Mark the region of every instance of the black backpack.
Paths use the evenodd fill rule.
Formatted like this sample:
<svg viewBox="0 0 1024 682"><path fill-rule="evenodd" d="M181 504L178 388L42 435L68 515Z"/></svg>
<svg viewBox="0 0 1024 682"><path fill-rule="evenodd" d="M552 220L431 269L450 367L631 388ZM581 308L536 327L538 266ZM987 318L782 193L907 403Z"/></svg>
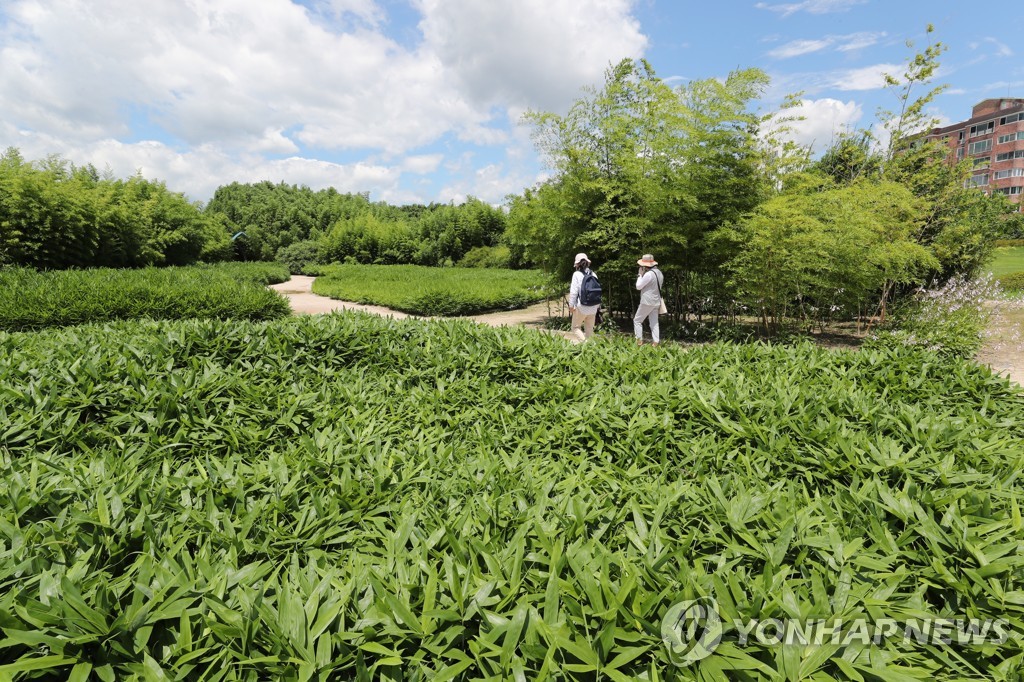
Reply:
<svg viewBox="0 0 1024 682"><path fill-rule="evenodd" d="M591 306L600 304L602 292L600 283L594 273L588 267L584 272L579 294L580 305Z"/></svg>

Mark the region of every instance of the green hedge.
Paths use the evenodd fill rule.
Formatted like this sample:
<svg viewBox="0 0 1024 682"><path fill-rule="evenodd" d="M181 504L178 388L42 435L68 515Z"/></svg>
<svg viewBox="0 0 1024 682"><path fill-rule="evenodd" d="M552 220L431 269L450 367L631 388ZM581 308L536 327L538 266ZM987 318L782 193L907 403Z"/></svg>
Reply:
<svg viewBox="0 0 1024 682"><path fill-rule="evenodd" d="M289 314L290 307L284 298L263 285L287 280L288 274L286 266L270 263L228 263L224 264L173 268L147 268L131 270L99 269L39 272L22 268L0 269L0 330L34 330L49 327L138 318L168 319L197 318L271 319Z"/></svg>
<svg viewBox="0 0 1024 682"><path fill-rule="evenodd" d="M1013 292L1024 291L1024 271L1018 271L1020 272L1009 273L998 278L997 281L1004 290Z"/></svg>
<svg viewBox="0 0 1024 682"><path fill-rule="evenodd" d="M337 299L384 306L411 314L429 316L462 316L491 311L521 308L546 298L545 276L538 271L515 271L503 269L463 268L437 268L407 265L336 265L323 267L313 285L313 292Z"/></svg>

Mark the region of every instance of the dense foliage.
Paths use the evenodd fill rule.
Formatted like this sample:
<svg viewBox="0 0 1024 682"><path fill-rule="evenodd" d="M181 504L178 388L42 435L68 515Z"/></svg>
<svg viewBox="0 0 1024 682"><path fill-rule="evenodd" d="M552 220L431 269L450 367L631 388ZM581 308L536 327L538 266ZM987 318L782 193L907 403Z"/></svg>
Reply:
<svg viewBox="0 0 1024 682"><path fill-rule="evenodd" d="M309 265L343 262L371 264L414 264L436 266L456 264L470 250L477 247L493 247L499 243L505 228L505 217L502 211L473 198L458 206L444 204L392 206L382 202L370 202L367 194L341 194L333 189L314 191L308 188L265 182L254 184L235 183L219 188L206 208L208 214L218 216L240 237L235 241L236 255L242 259L283 260L300 273Z"/></svg>
<svg viewBox="0 0 1024 682"><path fill-rule="evenodd" d="M921 135L934 123L924 114L941 87L928 89L944 47L936 42L909 59L902 74L885 78L898 107L880 113L880 126L889 137L879 141L867 130L842 136L812 164L809 151L784 142L792 100L776 113L757 115L756 104L769 82L765 74L755 69L736 71L724 79L695 80L675 90L656 77L649 63L625 60L609 70L602 88L586 92L565 116L533 112L525 118L554 171L552 179L511 199L506 241L567 281L573 252L588 252L609 290L605 307L628 312L635 306L634 261L643 253L654 253L666 274L670 309L683 324L706 315L758 317L767 331L857 317L885 317L891 300L907 297L918 285L978 274L991 256L997 238L1017 233L1021 219L1004 195L989 196L969 186L970 162L949 165L943 145L922 143Z"/></svg>
<svg viewBox="0 0 1024 682"><path fill-rule="evenodd" d="M545 298L547 294L546 277L539 271L490 269L439 269L412 265L378 266L356 265L339 265L322 268L312 288L315 293L342 300L379 305L416 315L435 316L460 316L498 310L520 308Z"/></svg>
<svg viewBox="0 0 1024 682"><path fill-rule="evenodd" d="M123 323L0 337L0 476L6 491L0 499L0 675L73 679L448 679L723 679L723 669L742 679L1008 679L1021 666L1024 625L1024 542L1019 507L1024 399L986 369L921 351L832 352L809 346L711 345L639 355L628 343L576 346L534 332L458 323L411 323L350 314L294 318L264 323L203 321ZM726 618L905 618L934 616L1007 619L1010 638L1002 644L941 646L887 639L876 646L777 647L723 643L710 658L687 668L672 666L660 636L661 620L673 603L699 596L714 597Z"/></svg>
<svg viewBox="0 0 1024 682"><path fill-rule="evenodd" d="M101 176L92 166L76 167L56 157L34 163L26 162L16 149L10 148L0 158L0 263L44 269L59 269L73 267L136 267L150 265L184 265L200 260L223 260L231 257L229 233L219 220L202 212L180 194L169 191L163 183L147 180L138 175L125 180Z"/></svg>
<svg viewBox="0 0 1024 682"><path fill-rule="evenodd" d="M278 264L255 264L229 263L216 265L115 270L104 268L42 272L21 268L0 269L0 330L31 330L49 327L138 318L166 319L199 318L270 319L287 315L290 309L286 300L264 285L287 280L288 271Z"/></svg>
<svg viewBox="0 0 1024 682"><path fill-rule="evenodd" d="M725 79L696 80L676 91L657 78L649 63L624 60L607 72L605 86L580 98L565 117L550 113L531 113L526 119L534 128L536 142L556 173L551 181L512 199L507 241L524 251L533 260L567 280L575 251L586 251L604 277L607 305L629 307L636 259L644 252L656 253L666 272L691 267L707 260L704 238L711 230L736 219L756 206L769 190L768 176L759 170L768 164L758 132L759 117L750 113L750 105L768 84L767 76L756 68L732 73Z"/></svg>
<svg viewBox="0 0 1024 682"><path fill-rule="evenodd" d="M1024 271L1020 271L1018 272L1010 273L1000 276L997 280L1003 290L1014 292L1020 292L1024 291Z"/></svg>

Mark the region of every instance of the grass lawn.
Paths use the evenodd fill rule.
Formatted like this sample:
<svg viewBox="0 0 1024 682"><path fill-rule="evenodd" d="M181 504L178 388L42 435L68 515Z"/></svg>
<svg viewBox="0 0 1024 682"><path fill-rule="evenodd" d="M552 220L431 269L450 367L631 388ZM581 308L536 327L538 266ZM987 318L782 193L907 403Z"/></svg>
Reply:
<svg viewBox="0 0 1024 682"><path fill-rule="evenodd" d="M994 258L989 265L988 270L997 278L1010 273L1019 272L1024 271L1024 247L1001 247L996 250Z"/></svg>
<svg viewBox="0 0 1024 682"><path fill-rule="evenodd" d="M415 315L462 316L497 310L521 308L545 298L545 275L538 271L472 268L438 268L408 265L338 265L325 267L323 275L317 278L312 287L315 293L337 299L384 306Z"/></svg>

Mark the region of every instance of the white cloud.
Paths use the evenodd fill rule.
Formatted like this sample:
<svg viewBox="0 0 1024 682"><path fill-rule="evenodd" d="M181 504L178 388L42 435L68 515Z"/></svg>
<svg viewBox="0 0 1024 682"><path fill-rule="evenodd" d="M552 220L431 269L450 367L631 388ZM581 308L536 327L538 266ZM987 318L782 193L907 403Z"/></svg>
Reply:
<svg viewBox="0 0 1024 682"><path fill-rule="evenodd" d="M623 58L638 58L648 43L632 13L632 0L430 0L414 0L424 15L420 25L427 45L438 57L443 66L459 80L468 97L483 105L522 106L560 112L579 96L581 86L599 82L605 69Z"/></svg>
<svg viewBox="0 0 1024 682"><path fill-rule="evenodd" d="M995 48L995 56L1002 57L1010 57L1014 56L1013 50L1007 45L995 38L991 37L987 37L983 39L982 43L975 42L970 44L971 49L977 49L985 45L989 45Z"/></svg>
<svg viewBox="0 0 1024 682"><path fill-rule="evenodd" d="M831 45L832 41L828 39L819 39L817 40L795 40L785 44L770 51L768 55L774 58L781 59L785 59L815 52L825 49Z"/></svg>
<svg viewBox="0 0 1024 682"><path fill-rule="evenodd" d="M785 17L798 12L805 11L812 14L824 14L828 13L846 11L856 5L863 4L868 0L804 0L800 2L777 4L772 4L760 2L754 6L759 9L764 9L781 13Z"/></svg>
<svg viewBox="0 0 1024 682"><path fill-rule="evenodd" d="M785 59L817 52L834 46L837 51L843 52L859 50L876 44L882 37L886 36L886 32L860 32L846 35L830 35L817 39L805 39L791 41L768 52L768 56L779 59Z"/></svg>
<svg viewBox="0 0 1024 682"><path fill-rule="evenodd" d="M803 100L799 106L784 112L788 116L800 116L803 120L787 123L789 130L786 137L802 145L810 147L815 151L824 151L840 134L853 130L862 116L861 105L853 101L843 102L829 97L816 100Z"/></svg>
<svg viewBox="0 0 1024 682"><path fill-rule="evenodd" d="M428 192L427 174L447 166L442 155L415 153L442 138L480 146L517 149L520 141L505 114L527 108L558 110L577 98L582 87L599 82L610 63L642 54L647 42L631 10L636 0L413 0L412 7L422 11L421 36L399 30L405 43L389 37L386 4L378 0L127 0L4 0L0 25L0 147L19 145L28 159L58 153L77 163L110 164L121 176L138 170L196 198L206 199L218 184L267 179L322 186L332 182L342 191L372 191L382 199L433 200L399 188L401 173L418 176L414 183ZM504 176L492 170L469 179L455 191L477 195L496 192ZM341 165L303 157L325 150L366 150L367 162ZM265 155L289 155L289 159L267 160ZM525 171L502 171L519 178Z"/></svg>
<svg viewBox="0 0 1024 682"><path fill-rule="evenodd" d="M870 66L830 73L827 78L829 86L844 91L855 91L879 89L885 87L885 74L897 74L902 72L903 66L895 64L877 64Z"/></svg>
<svg viewBox="0 0 1024 682"><path fill-rule="evenodd" d="M341 192L369 191L375 200L426 202L431 197L411 195L402 191L399 182L404 171L414 172L429 163L425 156L406 164L385 165L366 160L343 164L295 156L277 160L264 158L261 154L230 154L212 144L202 145L181 152L157 141L125 143L110 138L80 145L62 146L62 141L43 135L13 131L9 125L1 124L0 137L15 141L26 159L43 158L58 148L63 156L78 165L92 164L100 170L109 169L115 177L127 177L139 172L148 179L163 181L172 191L183 192L192 200L208 200L218 186L232 181L245 182L271 181L310 186L314 189L334 187Z"/></svg>
<svg viewBox="0 0 1024 682"><path fill-rule="evenodd" d="M434 54L406 49L378 32L362 28L340 33L317 21L312 11L286 0L196 0L187 3L176 0L109 0L102 2L87 0L17 0L7 13L12 20L2 36L4 69L0 73L0 116L18 125L79 142L102 137L125 138L131 129L122 108L125 101L154 114L167 131L190 146L215 142L227 149L259 149L267 147L267 130L279 131L273 146L279 151L289 147L281 138L286 130L303 143L330 148L383 148L396 154L429 142L449 130L480 125L491 116L454 89ZM367 0L337 0L333 12L356 12L373 19L376 6Z"/></svg>
<svg viewBox="0 0 1024 682"><path fill-rule="evenodd" d="M854 51L871 47L887 36L887 32L860 32L836 37L839 44L836 49L841 52Z"/></svg>
<svg viewBox="0 0 1024 682"><path fill-rule="evenodd" d="M431 154L427 155L417 155L406 157L401 163L401 168L406 171L416 174L426 174L434 172L440 165L443 160L443 154Z"/></svg>
<svg viewBox="0 0 1024 682"><path fill-rule="evenodd" d="M509 173L501 164L490 164L476 170L469 176L464 179L445 186L440 192L441 200L462 203L471 195L493 205L501 204L508 194L521 192L523 188L532 184L535 180L535 176L527 176L516 173Z"/></svg>

